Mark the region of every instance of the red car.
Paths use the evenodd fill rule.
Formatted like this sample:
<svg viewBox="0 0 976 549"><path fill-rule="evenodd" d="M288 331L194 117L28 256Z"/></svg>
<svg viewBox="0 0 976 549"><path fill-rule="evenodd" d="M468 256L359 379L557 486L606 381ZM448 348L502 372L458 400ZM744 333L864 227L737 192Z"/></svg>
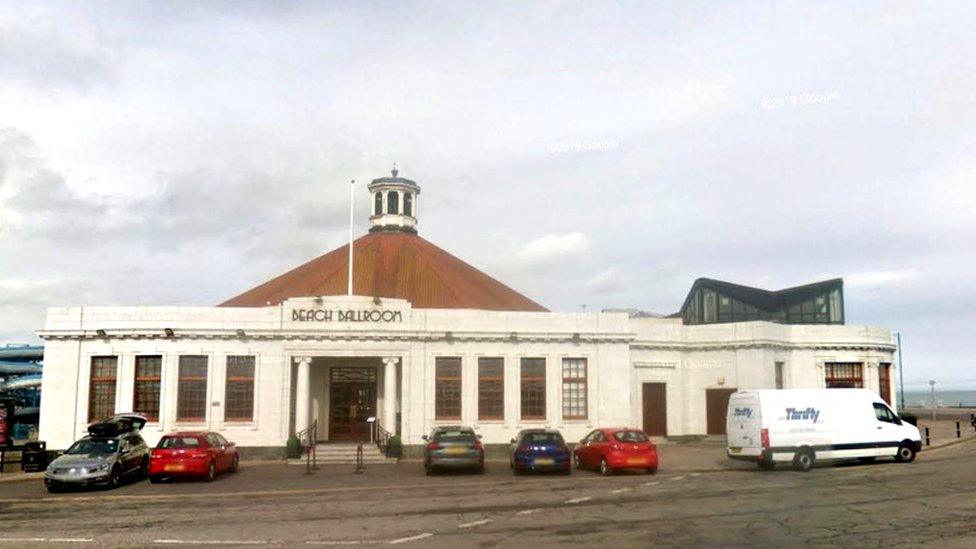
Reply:
<svg viewBox="0 0 976 549"><path fill-rule="evenodd" d="M656 473L659 461L656 447L642 431L629 428L601 428L593 431L583 438L573 452L573 460L576 468L594 468L599 470L601 474L610 475L619 470L626 469L642 469L648 474Z"/></svg>
<svg viewBox="0 0 976 549"><path fill-rule="evenodd" d="M149 466L149 478L152 483L160 482L163 478L184 477L201 477L208 481L212 481L220 473L225 471L236 472L238 468L238 453L235 444L227 441L220 433L195 431L170 433L164 436L152 451Z"/></svg>

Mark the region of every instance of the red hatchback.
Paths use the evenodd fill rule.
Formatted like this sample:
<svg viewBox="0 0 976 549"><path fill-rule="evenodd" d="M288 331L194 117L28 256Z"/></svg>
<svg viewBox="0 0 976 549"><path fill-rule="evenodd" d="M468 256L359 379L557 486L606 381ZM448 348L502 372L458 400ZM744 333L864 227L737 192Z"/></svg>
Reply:
<svg viewBox="0 0 976 549"><path fill-rule="evenodd" d="M217 432L178 432L165 435L151 452L149 471L150 482L156 483L165 478L180 477L200 477L211 482L220 473L225 471L236 472L238 468L238 454L236 446Z"/></svg>
<svg viewBox="0 0 976 549"><path fill-rule="evenodd" d="M616 470L629 469L641 469L650 474L656 473L658 466L658 456L656 447L642 431L628 428L601 428L593 431L584 438L574 450L573 459L576 468L595 468L605 475L613 474Z"/></svg>

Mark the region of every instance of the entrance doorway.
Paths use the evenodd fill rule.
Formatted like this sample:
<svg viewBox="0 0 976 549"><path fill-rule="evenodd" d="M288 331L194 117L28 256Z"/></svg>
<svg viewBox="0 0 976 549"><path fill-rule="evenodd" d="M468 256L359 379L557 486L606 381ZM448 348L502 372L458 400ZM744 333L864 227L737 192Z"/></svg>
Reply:
<svg viewBox="0 0 976 549"><path fill-rule="evenodd" d="M735 392L735 388L726 389L706 389L706 401L707 435L726 435L726 417L728 404L731 394Z"/></svg>
<svg viewBox="0 0 976 549"><path fill-rule="evenodd" d="M329 439L333 441L368 441L370 437L370 426L367 422L368 417L376 417L377 401L376 397L377 385L377 373L374 367L332 367L330 371L329 432Z"/></svg>
<svg viewBox="0 0 976 549"><path fill-rule="evenodd" d="M642 383L642 390L643 424L643 429L646 434L650 436L667 436L667 418L666 383Z"/></svg>

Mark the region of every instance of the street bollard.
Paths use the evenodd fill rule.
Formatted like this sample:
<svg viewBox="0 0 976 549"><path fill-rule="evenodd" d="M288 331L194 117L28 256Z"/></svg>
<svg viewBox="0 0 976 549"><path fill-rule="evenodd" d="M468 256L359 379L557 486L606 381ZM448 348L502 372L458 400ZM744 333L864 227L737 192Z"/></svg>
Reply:
<svg viewBox="0 0 976 549"><path fill-rule="evenodd" d="M925 427L925 442L926 446L930 446L930 442L929 427Z"/></svg>
<svg viewBox="0 0 976 549"><path fill-rule="evenodd" d="M308 475L312 474L311 459L312 452L312 448L308 448L306 451L306 470L304 474Z"/></svg>
<svg viewBox="0 0 976 549"><path fill-rule="evenodd" d="M961 438L961 432L960 421L957 420L956 423L956 434L957 438Z"/></svg>
<svg viewBox="0 0 976 549"><path fill-rule="evenodd" d="M355 474L362 474L365 468L363 462L363 443L360 442L357 447L356 460L356 467Z"/></svg>

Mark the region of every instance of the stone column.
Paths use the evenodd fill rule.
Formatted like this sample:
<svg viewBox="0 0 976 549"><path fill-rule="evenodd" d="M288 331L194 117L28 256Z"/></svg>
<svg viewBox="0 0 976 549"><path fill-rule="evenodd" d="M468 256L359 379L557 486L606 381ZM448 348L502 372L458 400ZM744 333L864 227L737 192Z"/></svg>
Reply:
<svg viewBox="0 0 976 549"><path fill-rule="evenodd" d="M301 432L309 427L310 409L310 366L313 358L307 356L293 357L298 365L296 385L295 428L296 432Z"/></svg>
<svg viewBox="0 0 976 549"><path fill-rule="evenodd" d="M398 357L383 357L383 362L385 367L384 374L383 407L381 422L382 427L389 432L395 434L396 426L397 394L396 386Z"/></svg>

